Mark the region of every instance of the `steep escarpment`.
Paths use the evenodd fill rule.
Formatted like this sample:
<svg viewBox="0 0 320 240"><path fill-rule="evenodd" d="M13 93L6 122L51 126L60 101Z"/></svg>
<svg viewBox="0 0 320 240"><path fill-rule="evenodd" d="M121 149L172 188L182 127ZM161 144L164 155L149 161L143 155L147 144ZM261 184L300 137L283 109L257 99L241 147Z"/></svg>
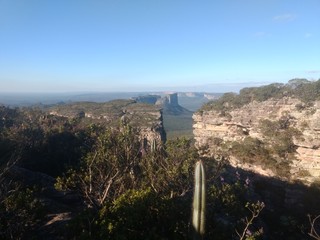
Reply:
<svg viewBox="0 0 320 240"><path fill-rule="evenodd" d="M155 139L156 141L161 142L165 141L166 135L163 126L161 108L156 106L143 103L139 103L134 100L115 100L103 103L87 102L80 102L55 106L49 109L50 114L66 117L70 119L80 119L85 122L97 123L108 126L116 125L121 121L131 125L140 129L141 137L149 142Z"/></svg>
<svg viewBox="0 0 320 240"><path fill-rule="evenodd" d="M294 80L285 85L275 84L262 87L242 90L239 95L228 93L218 101L209 103L193 116L194 122L194 134L197 147L208 146L211 154L221 153L230 155L230 163L235 166L254 171L264 175L275 176L289 180L299 179L306 182L316 182L320 177L320 108L319 89L320 81L314 82L308 82L300 80Z"/></svg>
<svg viewBox="0 0 320 240"><path fill-rule="evenodd" d="M179 106L178 97L178 93L171 93L165 95L161 97L160 95L149 95L141 96L134 98L133 99L139 103L144 103L148 104L155 105L161 108L165 114L170 115L174 115L189 114L192 112L185 108L180 105Z"/></svg>
<svg viewBox="0 0 320 240"><path fill-rule="evenodd" d="M145 103L162 109L163 117L163 123L168 139L173 139L177 137L192 137L192 116L193 112L190 111L179 104L179 95L176 93L171 93L163 96L157 95L152 95L140 96L133 99L139 103Z"/></svg>

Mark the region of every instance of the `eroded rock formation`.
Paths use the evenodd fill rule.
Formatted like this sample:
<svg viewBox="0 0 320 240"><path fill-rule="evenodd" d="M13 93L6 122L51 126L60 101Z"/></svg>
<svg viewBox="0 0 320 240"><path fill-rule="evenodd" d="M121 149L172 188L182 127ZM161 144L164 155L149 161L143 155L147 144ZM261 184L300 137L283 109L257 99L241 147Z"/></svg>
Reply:
<svg viewBox="0 0 320 240"><path fill-rule="evenodd" d="M216 147L215 141L219 140L225 142L240 142L249 136L264 143L267 137L261 126L261 122L266 119L272 122L279 121L284 119L291 128L299 131L299 135L292 138L295 150L293 156L289 158L290 168L290 179L299 179L308 182L313 182L320 178L320 101L316 101L311 104L307 104L296 98L290 97L285 97L278 99L271 99L261 102L253 101L241 107L227 111L208 110L196 113L193 116L194 123L193 128L196 145L199 147L208 145L212 153ZM264 175L275 176L275 172L255 164L245 163L236 158L231 156L231 164L240 167L254 171Z"/></svg>
<svg viewBox="0 0 320 240"><path fill-rule="evenodd" d="M96 123L112 126L117 124L121 121L129 124L139 129L141 134L141 138L145 139L149 142L155 140L160 143L166 140L166 135L163 127L162 114L162 109L154 105L136 102L135 100L115 100L105 103L81 102L56 106L50 109L50 114L72 118L87 118Z"/></svg>

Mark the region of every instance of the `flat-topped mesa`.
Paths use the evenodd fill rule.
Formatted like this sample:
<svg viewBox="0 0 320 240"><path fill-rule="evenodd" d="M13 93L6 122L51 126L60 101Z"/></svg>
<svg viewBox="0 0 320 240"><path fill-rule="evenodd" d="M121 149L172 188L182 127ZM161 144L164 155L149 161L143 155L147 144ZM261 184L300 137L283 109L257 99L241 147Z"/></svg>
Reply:
<svg viewBox="0 0 320 240"><path fill-rule="evenodd" d="M154 105L155 103L162 97L158 95L146 95L142 96L134 97L133 100L137 101L135 102L150 104Z"/></svg>
<svg viewBox="0 0 320 240"><path fill-rule="evenodd" d="M72 118L86 118L92 122L101 124L107 126L115 126L121 121L129 124L140 129L141 139L145 139L150 143L155 139L158 143L166 141L166 135L163 127L162 112L161 108L157 107L158 106L143 103L139 103L134 100L116 100L104 103L84 102L79 102L55 106L50 108L49 111L52 114Z"/></svg>
<svg viewBox="0 0 320 240"><path fill-rule="evenodd" d="M178 103L178 94L176 93L169 93L162 97L157 99L156 103L154 104L161 106L165 108L168 107L172 107L181 106Z"/></svg>
<svg viewBox="0 0 320 240"><path fill-rule="evenodd" d="M211 109L205 108L193 115L193 131L195 139L195 143L198 148L208 146L211 154L215 154L219 152L223 151L230 155L230 161L231 165L253 171L264 175L275 176L288 180L300 180L306 183L310 183L320 179L320 100L310 101L306 102L295 96L284 96L280 97L273 97L263 101L252 100L247 103L231 108L225 107L219 108L215 106ZM224 102L224 107L229 103Z"/></svg>
<svg viewBox="0 0 320 240"><path fill-rule="evenodd" d="M132 99L140 103L145 103L158 106L158 107L162 109L164 113L166 113L170 115L177 115L181 114L188 113L190 114L191 112L185 108L179 105L178 98L178 94L176 93L169 93L163 96L157 95L150 95L140 96Z"/></svg>
<svg viewBox="0 0 320 240"><path fill-rule="evenodd" d="M167 96L168 100L168 104L173 106L177 106L179 105L178 102L178 97L177 93L171 93L173 94L168 94Z"/></svg>

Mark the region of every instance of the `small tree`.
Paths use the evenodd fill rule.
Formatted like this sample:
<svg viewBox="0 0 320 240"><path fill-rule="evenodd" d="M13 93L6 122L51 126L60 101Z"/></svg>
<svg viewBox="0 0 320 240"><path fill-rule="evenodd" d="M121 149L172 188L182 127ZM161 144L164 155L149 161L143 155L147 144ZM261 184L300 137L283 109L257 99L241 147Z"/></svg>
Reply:
<svg viewBox="0 0 320 240"><path fill-rule="evenodd" d="M140 147L139 135L137 134L137 130L128 125L122 125L118 128L108 129L103 133L99 135L91 151L83 158L79 169L72 169L63 177L59 177L56 185L58 189L66 189L78 191L82 195L89 207L100 208L108 198L112 200L134 185L139 175L137 170L140 157L139 153Z"/></svg>

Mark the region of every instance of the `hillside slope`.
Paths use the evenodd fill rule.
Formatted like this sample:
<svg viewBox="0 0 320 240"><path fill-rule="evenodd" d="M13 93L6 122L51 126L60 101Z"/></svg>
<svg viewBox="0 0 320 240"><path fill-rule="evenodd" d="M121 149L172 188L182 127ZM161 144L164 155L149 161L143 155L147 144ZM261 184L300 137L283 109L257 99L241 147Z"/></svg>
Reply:
<svg viewBox="0 0 320 240"><path fill-rule="evenodd" d="M197 147L209 146L211 154L223 153L231 156L230 161L232 165L257 172L264 175L275 176L288 180L301 180L308 183L319 180L320 174L320 80L316 82L311 82L300 80L294 80L285 85L274 84L258 88L249 88L241 90L239 95L228 93L217 101L211 102L206 105L193 116L194 122L193 129Z"/></svg>

